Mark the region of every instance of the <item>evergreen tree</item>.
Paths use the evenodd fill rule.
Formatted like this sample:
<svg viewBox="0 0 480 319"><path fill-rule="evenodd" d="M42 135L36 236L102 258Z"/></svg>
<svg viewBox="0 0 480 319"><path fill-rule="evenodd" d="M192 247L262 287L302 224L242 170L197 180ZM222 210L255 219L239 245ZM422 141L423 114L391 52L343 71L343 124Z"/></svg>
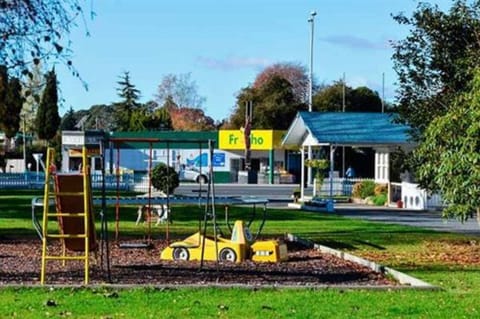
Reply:
<svg viewBox="0 0 480 319"><path fill-rule="evenodd" d="M62 131L71 130L77 130L75 126L76 126L77 122L75 115L75 113L72 107L70 107L70 108L67 112L63 117L61 121L60 128Z"/></svg>
<svg viewBox="0 0 480 319"><path fill-rule="evenodd" d="M122 100L116 104L115 110L116 124L116 129L119 131L127 131L131 130L131 124L135 124L132 126L137 126L137 117L133 118L134 123L131 123L133 113L141 107L138 101L140 95L140 91L131 83L130 79L129 72L125 72L117 83L120 86L117 90L119 96Z"/></svg>
<svg viewBox="0 0 480 319"><path fill-rule="evenodd" d="M55 136L60 124L61 119L58 112L58 104L57 81L56 74L54 70L51 71L46 74L46 84L37 113L36 121L38 137L41 139L50 140Z"/></svg>
<svg viewBox="0 0 480 319"><path fill-rule="evenodd" d="M6 99L8 88L8 75L6 66L2 65L0 65L0 130L4 131L4 124L6 116L6 112L7 108L6 103Z"/></svg>
<svg viewBox="0 0 480 319"><path fill-rule="evenodd" d="M18 78L12 78L8 84L8 90L6 96L6 111L3 118L3 129L5 134L7 138L11 138L15 136L18 132L20 127L20 114L22 107L23 103L23 99L21 91L22 87L20 82Z"/></svg>

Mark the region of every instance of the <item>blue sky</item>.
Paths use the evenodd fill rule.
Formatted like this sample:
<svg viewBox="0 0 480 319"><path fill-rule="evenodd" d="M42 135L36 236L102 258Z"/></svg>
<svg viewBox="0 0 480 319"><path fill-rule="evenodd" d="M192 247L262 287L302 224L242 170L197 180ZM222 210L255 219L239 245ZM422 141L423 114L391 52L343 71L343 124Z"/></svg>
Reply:
<svg viewBox="0 0 480 319"><path fill-rule="evenodd" d="M401 12L411 13L417 4L417 0L319 0L315 1L299 0L204 0L200 1L190 0L163 1L153 0L98 0L92 2L96 17L92 20L87 19L88 37L81 23L71 34L74 64L88 85L88 92L84 89L82 83L61 66L57 67L61 93L63 100L62 114L72 107L76 110L88 108L92 105L118 101L116 89L119 76L129 70L132 82L141 92L143 102L154 99L157 88L164 75L191 73L191 79L196 82L199 94L207 99L204 105L205 113L218 121L229 116L235 103L236 93L253 82L257 74L269 64L285 62L297 62L309 67L310 55L310 25L307 20L311 11L315 10L314 62L313 73L318 83L330 83L341 78L345 72L347 84L354 87L365 85L382 94L382 73L385 73L385 98L390 101L394 100L396 76L392 68L390 41L404 38L409 30L393 21L390 14ZM452 2L447 0L429 1L446 10Z"/></svg>

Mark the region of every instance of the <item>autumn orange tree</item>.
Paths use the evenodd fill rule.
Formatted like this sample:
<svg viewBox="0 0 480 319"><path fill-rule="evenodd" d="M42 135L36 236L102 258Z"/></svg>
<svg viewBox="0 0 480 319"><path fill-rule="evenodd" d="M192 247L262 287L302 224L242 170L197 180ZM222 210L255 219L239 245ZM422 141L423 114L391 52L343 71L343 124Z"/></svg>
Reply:
<svg viewBox="0 0 480 319"><path fill-rule="evenodd" d="M170 115L173 130L180 131L207 131L215 129L215 125L214 120L210 117L206 115L202 109L185 107L181 108L172 108L169 113Z"/></svg>

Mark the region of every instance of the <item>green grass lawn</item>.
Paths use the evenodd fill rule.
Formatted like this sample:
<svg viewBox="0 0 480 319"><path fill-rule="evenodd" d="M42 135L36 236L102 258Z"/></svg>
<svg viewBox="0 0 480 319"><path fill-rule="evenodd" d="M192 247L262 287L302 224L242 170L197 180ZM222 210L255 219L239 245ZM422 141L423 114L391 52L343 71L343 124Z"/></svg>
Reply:
<svg viewBox="0 0 480 319"><path fill-rule="evenodd" d="M46 287L24 288L0 288L0 318L413 318L480 318L480 306L477 301L480 294L480 250L478 238L431 231L423 229L348 219L329 214L269 209L263 235L268 236L280 236L287 232L382 263L440 287L439 291L401 290L296 289L252 289L218 288L190 289L185 288L167 289L143 288L120 289L106 288L50 288ZM30 203L32 196L40 194L29 191L1 191L0 196L0 239L15 237L22 238L35 236L32 226ZM172 237L182 237L196 230L204 209L196 206L173 207L173 223L170 228ZM134 206L121 209L121 236L142 236L144 230L134 225L136 211ZM238 218L248 219L252 210L238 207L228 210L232 221ZM114 230L114 209L108 208L109 231ZM153 230L152 236L164 236L164 226ZM223 207L217 207L219 222L223 224L224 212ZM253 223L252 228L258 227L258 223Z"/></svg>

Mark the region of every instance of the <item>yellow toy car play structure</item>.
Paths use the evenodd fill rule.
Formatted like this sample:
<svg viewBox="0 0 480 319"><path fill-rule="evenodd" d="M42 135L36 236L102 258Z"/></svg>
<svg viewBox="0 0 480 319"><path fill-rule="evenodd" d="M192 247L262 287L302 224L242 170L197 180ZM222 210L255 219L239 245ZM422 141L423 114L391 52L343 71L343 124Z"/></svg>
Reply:
<svg viewBox="0 0 480 319"><path fill-rule="evenodd" d="M173 243L162 251L160 258L164 260L202 260L202 248L203 250L203 260L210 261L220 261L241 262L247 259L251 259L257 262L279 262L287 259L287 250L286 245L275 240L265 241L256 241L252 243L252 235L242 220L237 220L232 230L232 235L230 240L217 236L217 240L212 236L205 236L199 232L192 235L181 241Z"/></svg>

